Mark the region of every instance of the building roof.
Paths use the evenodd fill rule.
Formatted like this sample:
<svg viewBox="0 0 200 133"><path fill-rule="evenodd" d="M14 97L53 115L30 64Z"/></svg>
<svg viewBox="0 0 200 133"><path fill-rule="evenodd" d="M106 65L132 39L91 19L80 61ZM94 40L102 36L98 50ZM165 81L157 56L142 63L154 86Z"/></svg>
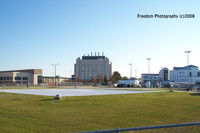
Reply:
<svg viewBox="0 0 200 133"><path fill-rule="evenodd" d="M14 70L4 71L0 71L0 73L11 72L26 72L34 74L42 74L42 69L26 69L22 70Z"/></svg>
<svg viewBox="0 0 200 133"><path fill-rule="evenodd" d="M140 74L145 76L146 75L155 76L159 76L159 74Z"/></svg>
<svg viewBox="0 0 200 133"><path fill-rule="evenodd" d="M197 66L193 65L187 65L189 66L181 67L174 67L174 70L186 70L191 68L194 67L199 68Z"/></svg>
<svg viewBox="0 0 200 133"><path fill-rule="evenodd" d="M170 70L166 67L165 67L160 70Z"/></svg>
<svg viewBox="0 0 200 133"><path fill-rule="evenodd" d="M105 56L82 56L82 60L92 60L101 59L105 59Z"/></svg>
<svg viewBox="0 0 200 133"><path fill-rule="evenodd" d="M41 78L45 78L54 79L55 77L55 76L44 76ZM56 76L57 77L55 78L64 79L70 79L67 77L62 77Z"/></svg>

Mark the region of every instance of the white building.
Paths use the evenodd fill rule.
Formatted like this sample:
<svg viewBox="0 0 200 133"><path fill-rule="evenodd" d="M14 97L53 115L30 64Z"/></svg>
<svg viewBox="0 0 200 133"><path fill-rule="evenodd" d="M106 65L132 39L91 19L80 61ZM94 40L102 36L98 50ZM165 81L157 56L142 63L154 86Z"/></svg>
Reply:
<svg viewBox="0 0 200 133"><path fill-rule="evenodd" d="M91 53L91 56L82 56L82 60L79 56L79 58L77 58L76 63L74 66L74 72L76 77L82 79L80 80L89 81L93 78L94 78L98 79L99 77L104 78L106 75L107 79L109 79L111 78L112 70L112 64L107 57L105 57L102 53L102 56L99 55L99 52L97 56L95 52L95 54L93 57Z"/></svg>
<svg viewBox="0 0 200 133"><path fill-rule="evenodd" d="M128 80L118 80L117 84L115 85L118 87L139 87L140 86L139 81L139 80L135 78L132 78Z"/></svg>
<svg viewBox="0 0 200 133"><path fill-rule="evenodd" d="M172 71L170 73L170 80L173 82L180 82L191 83L195 83L200 82L200 71L198 67L193 65L187 65L189 66L181 67L174 67Z"/></svg>

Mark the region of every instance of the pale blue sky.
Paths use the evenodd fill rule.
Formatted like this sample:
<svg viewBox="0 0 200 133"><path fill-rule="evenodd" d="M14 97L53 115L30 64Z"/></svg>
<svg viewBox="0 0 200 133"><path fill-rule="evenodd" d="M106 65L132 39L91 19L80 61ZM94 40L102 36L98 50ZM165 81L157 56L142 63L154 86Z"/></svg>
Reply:
<svg viewBox="0 0 200 133"><path fill-rule="evenodd" d="M53 70L52 63L61 63L57 70L59 75L64 76L69 76L73 74L76 58L92 52L103 52L113 62L113 71L118 71L124 76L130 76L129 62L133 63L133 69L137 69L137 76L148 71L146 58L151 56L151 73L157 73L161 67L167 67L171 69L175 66L186 66L186 57L185 50L191 50L190 59L190 64L196 65L200 67L200 36L200 7L200 0L167 0L164 2L160 0L154 0L150 1L144 0L0 0L0 41L1 59L0 70L26 69L33 68L38 68L43 69L44 75L53 75ZM180 14L191 13L196 15L196 19L139 19L135 17L139 14Z"/></svg>

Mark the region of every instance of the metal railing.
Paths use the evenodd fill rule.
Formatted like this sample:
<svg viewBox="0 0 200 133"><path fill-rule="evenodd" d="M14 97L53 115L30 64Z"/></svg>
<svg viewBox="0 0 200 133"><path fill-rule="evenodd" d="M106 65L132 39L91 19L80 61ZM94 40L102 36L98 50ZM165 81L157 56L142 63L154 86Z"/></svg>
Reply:
<svg viewBox="0 0 200 133"><path fill-rule="evenodd" d="M105 130L94 131L80 132L78 133L113 133L111 132L117 133L127 131L134 131L143 130L152 129L167 128L178 127L191 126L200 125L200 122L195 122L197 123L190 123L176 124L165 125L155 126L141 127L127 128L119 129Z"/></svg>

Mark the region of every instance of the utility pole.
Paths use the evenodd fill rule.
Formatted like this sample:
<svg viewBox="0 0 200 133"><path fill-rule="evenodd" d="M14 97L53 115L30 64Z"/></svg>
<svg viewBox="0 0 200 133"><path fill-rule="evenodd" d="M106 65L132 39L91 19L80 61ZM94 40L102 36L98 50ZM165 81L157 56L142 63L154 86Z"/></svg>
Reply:
<svg viewBox="0 0 200 133"><path fill-rule="evenodd" d="M55 76L54 83L56 87L56 69L57 65L61 65L58 63L56 64L52 64L54 67Z"/></svg>
<svg viewBox="0 0 200 133"><path fill-rule="evenodd" d="M186 54L187 52L187 67L189 64L189 53L192 51L185 51Z"/></svg>

